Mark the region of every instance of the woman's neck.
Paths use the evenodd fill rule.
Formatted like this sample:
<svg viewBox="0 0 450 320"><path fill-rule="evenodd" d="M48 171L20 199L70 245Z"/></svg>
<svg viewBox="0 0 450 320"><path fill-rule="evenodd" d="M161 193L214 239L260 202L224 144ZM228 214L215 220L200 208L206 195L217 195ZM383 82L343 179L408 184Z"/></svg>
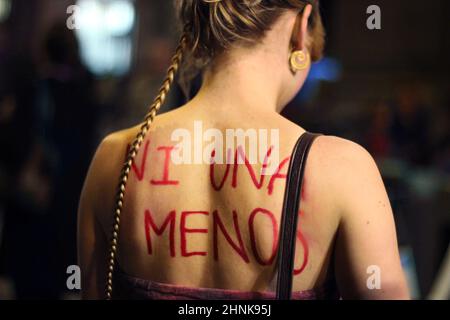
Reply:
<svg viewBox="0 0 450 320"><path fill-rule="evenodd" d="M192 102L197 106L204 106L210 108L224 108L229 112L245 110L249 112L281 112L283 106L280 102L281 80L281 74L277 71L281 68L274 60L274 55L266 52L261 52L254 50L251 55L241 54L237 57L229 57L225 62L225 59L217 59L214 64L207 68L204 73L204 79L203 84L199 92Z"/></svg>

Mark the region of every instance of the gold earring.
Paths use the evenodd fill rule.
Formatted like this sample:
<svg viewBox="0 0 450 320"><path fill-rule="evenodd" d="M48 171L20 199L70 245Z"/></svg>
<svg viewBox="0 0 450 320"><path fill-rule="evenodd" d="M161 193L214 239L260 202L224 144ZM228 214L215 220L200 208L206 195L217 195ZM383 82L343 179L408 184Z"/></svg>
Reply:
<svg viewBox="0 0 450 320"><path fill-rule="evenodd" d="M303 70L309 67L310 63L310 55L307 53L303 52L303 50L297 50L292 52L290 58L290 62L291 70L295 73L298 71Z"/></svg>

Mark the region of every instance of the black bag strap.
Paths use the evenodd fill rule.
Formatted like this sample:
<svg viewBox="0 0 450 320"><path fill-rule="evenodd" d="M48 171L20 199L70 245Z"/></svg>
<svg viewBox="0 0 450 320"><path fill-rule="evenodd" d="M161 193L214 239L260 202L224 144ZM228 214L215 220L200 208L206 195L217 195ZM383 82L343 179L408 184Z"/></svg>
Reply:
<svg viewBox="0 0 450 320"><path fill-rule="evenodd" d="M300 205L300 199L305 167L310 148L314 141L320 135L306 132L299 138L292 153L289 166L283 205L279 242L278 265L278 270L276 296L277 300L289 300L291 299L294 264L298 218L298 213Z"/></svg>

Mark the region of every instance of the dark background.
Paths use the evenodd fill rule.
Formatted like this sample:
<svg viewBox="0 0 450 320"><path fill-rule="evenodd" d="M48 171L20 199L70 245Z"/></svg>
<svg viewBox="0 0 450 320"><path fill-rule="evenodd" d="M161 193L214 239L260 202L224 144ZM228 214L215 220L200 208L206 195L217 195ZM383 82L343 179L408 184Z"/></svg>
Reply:
<svg viewBox="0 0 450 320"><path fill-rule="evenodd" d="M140 121L158 88L170 61L179 33L171 0L129 1L135 8L134 28L119 36L111 36L111 41L128 43L130 66L118 74L114 70L99 72L84 60L86 49L79 33L75 34L66 27L67 7L76 2L67 0L0 0L0 299L77 298L79 293L66 290L67 266L76 264L76 214L78 199L89 162L101 138L113 131L133 125ZM375 1L355 0L336 1L322 0L321 5L327 36L326 59L314 67L309 80L300 94L284 111L286 116L311 131L340 136L358 142L368 149L377 160L393 205L404 266L415 298L427 298L436 284L436 278L449 244L450 226L450 33L449 22L450 2L446 0L379 0ZM379 5L382 15L382 30L368 30L366 8L373 4ZM184 103L179 88L174 88L164 111ZM109 57L116 52L110 46L100 46L97 50L101 57ZM113 1L97 0L103 11Z"/></svg>

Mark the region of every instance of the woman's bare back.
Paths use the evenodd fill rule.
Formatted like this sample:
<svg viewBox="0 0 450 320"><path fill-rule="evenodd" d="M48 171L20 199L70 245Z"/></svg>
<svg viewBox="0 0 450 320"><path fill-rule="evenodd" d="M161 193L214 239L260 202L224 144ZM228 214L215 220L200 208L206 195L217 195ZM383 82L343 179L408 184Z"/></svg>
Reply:
<svg viewBox="0 0 450 320"><path fill-rule="evenodd" d="M196 287L208 287L249 291L263 291L273 289L270 284L274 277L277 240L288 165L293 146L304 130L283 118L276 116L210 113L191 107L186 107L157 117L138 154L127 185L124 210L122 214L119 247L119 265L123 271L133 276L154 281ZM330 264L334 238L339 222L337 211L330 201L326 178L319 168L321 158L320 143L328 137L321 137L313 147L308 161L302 195L295 267L294 291L312 289L323 284L331 274ZM187 129L191 134L192 140L201 123L203 133L210 129L217 129L225 134L226 129L254 130L258 132L277 130L279 134L279 156L275 172L265 175L260 174L263 163L252 164L207 164L174 164L171 157L177 142L170 140L173 132L180 129ZM111 172L109 185L115 185L128 146L132 141L138 128L133 128L112 135L109 139L114 141L113 153L108 157L110 162L116 163L117 169ZM99 221L107 235L110 231L113 211L111 201L107 201ZM237 156L249 160L249 147L245 150L235 147L232 157ZM269 157L277 159L272 152Z"/></svg>

